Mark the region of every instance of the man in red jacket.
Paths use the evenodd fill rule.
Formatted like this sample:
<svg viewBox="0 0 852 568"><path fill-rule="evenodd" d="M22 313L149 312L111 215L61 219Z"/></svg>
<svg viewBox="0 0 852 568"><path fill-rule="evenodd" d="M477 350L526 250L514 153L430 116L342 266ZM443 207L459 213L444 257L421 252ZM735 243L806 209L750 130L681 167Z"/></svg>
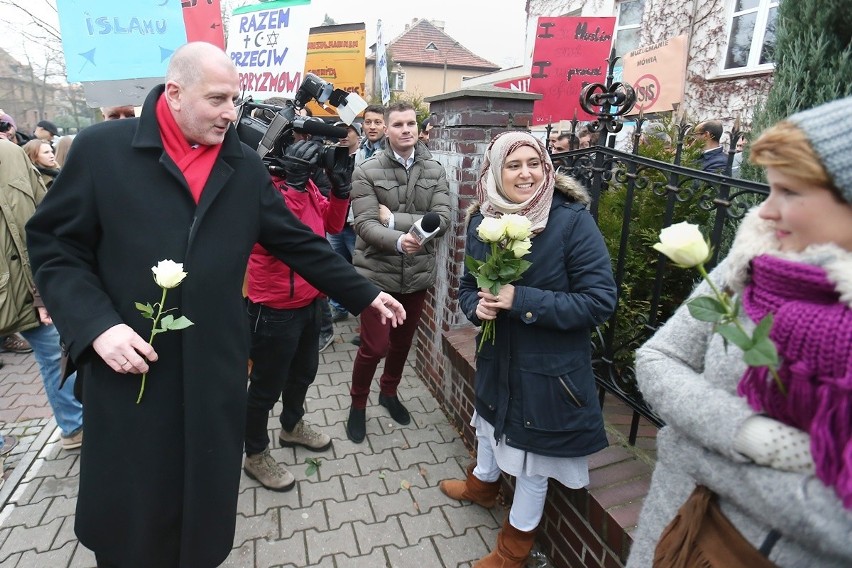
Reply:
<svg viewBox="0 0 852 568"><path fill-rule="evenodd" d="M319 360L317 346L320 334L322 302L326 296L258 244L253 248L248 265L248 312L252 332L251 355L252 365L248 395L245 441L245 472L268 489L283 492L294 488L294 475L278 464L270 455L267 420L270 412L280 396L283 404L280 420L279 444L288 447L300 446L313 451L326 451L333 443L328 435L315 430L303 417L306 393L316 376ZM284 179L273 175L273 181L290 210L306 225L319 235L339 233L344 224L349 204L350 178L347 171L326 170L332 186L329 198L324 197L310 177L321 148L320 144L308 141L299 141L289 147L280 162L286 174Z"/></svg>

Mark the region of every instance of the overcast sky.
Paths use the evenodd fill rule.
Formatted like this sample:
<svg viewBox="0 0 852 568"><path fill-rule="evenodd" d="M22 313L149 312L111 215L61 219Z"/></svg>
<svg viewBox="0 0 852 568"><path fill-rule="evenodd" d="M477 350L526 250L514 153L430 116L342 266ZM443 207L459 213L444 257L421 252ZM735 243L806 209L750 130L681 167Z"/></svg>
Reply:
<svg viewBox="0 0 852 568"><path fill-rule="evenodd" d="M502 67L518 65L522 62L526 26L524 0L425 0L413 2L402 0L312 0L311 8L314 13L311 24L315 26L321 25L326 13L339 24L365 22L368 45L372 45L376 39L377 20L382 19L385 41L390 41L404 31L405 24L416 18L445 21L445 32L475 53ZM20 25L32 29L32 20L7 5L13 2L22 5L38 16L50 22L56 22L55 0L0 0L0 21L12 24L6 33L0 34L0 45L14 56L21 58L25 43L13 30ZM250 0L220 0L233 6L258 3ZM26 48L31 54L39 51L39 46L31 44Z"/></svg>

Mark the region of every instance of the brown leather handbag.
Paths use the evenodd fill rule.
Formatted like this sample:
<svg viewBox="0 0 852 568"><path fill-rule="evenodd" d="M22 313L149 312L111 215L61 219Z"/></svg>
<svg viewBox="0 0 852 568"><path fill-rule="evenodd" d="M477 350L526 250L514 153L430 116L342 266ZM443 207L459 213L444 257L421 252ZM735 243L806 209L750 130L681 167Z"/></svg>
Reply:
<svg viewBox="0 0 852 568"><path fill-rule="evenodd" d="M681 507L673 520L664 530L656 547L653 566L657 568L778 568L767 557L768 552L756 549L723 514L719 506L717 495L707 487L698 485L687 500ZM770 547L777 539L777 534L772 530L763 548Z"/></svg>

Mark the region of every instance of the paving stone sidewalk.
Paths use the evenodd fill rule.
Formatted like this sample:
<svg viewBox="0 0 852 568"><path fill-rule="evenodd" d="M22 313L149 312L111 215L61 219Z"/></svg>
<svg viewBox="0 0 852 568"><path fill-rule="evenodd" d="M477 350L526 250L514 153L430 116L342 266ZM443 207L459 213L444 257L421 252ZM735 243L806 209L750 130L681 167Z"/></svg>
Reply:
<svg viewBox="0 0 852 568"><path fill-rule="evenodd" d="M322 354L318 377L308 393L306 419L334 438L333 448L321 453L275 447L271 454L292 471L298 481L295 489L284 494L269 491L242 474L234 549L223 566L260 568L275 567L393 567L397 568L467 567L490 550L506 511L498 507L492 511L447 499L437 487L440 479L462 476L471 457L456 432L409 364L405 370L399 394L413 416L408 426L399 426L378 403L378 385L374 383L367 410L367 440L355 445L345 437L344 423L348 415L350 370L357 348L349 343L358 320L351 318L336 325L337 341ZM0 406L0 417L4 417L3 433L21 432L22 439L13 470L0 492L0 568L94 568L94 555L77 542L73 529L79 470L79 451L61 451L54 420L32 416L30 430L8 419L4 406ZM0 372L0 401L12 390L32 390L34 366L31 356L3 355L6 365ZM321 464L317 473L308 477L306 458L317 458ZM279 427L277 417L269 417L270 438L276 440Z"/></svg>

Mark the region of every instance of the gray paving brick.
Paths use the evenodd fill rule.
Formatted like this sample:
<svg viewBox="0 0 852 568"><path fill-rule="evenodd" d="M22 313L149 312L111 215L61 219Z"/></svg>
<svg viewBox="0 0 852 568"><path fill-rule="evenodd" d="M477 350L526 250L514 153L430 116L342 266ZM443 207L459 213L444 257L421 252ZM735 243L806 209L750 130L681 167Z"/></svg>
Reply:
<svg viewBox="0 0 852 568"><path fill-rule="evenodd" d="M380 453L387 449L404 448L408 448L408 443L401 430L396 430L388 434L375 434L367 438L367 442L374 453Z"/></svg>
<svg viewBox="0 0 852 568"><path fill-rule="evenodd" d="M261 491L261 489L249 488L241 488L241 489L238 495L237 510L237 514L241 514L245 516L250 516L257 514L255 506L255 491Z"/></svg>
<svg viewBox="0 0 852 568"><path fill-rule="evenodd" d="M60 478L67 477L71 469L75 464L78 459L78 455L73 455L65 451L61 459L48 459L40 458L36 459L24 479L29 480L36 476L45 478L50 477Z"/></svg>
<svg viewBox="0 0 852 568"><path fill-rule="evenodd" d="M341 373L342 371L341 366L339 360L334 360L332 361L324 361L319 364L317 372L317 375L324 374L328 374Z"/></svg>
<svg viewBox="0 0 852 568"><path fill-rule="evenodd" d="M301 496L301 502L302 506L309 506L315 502L319 501L328 500L344 501L345 498L340 476L336 475L328 479L321 481L315 481L315 478L308 480L299 480L299 484ZM322 470L324 466L320 466L320 471L323 478L327 477Z"/></svg>
<svg viewBox="0 0 852 568"><path fill-rule="evenodd" d="M336 568L334 562L334 558L331 556L326 556L320 562L304 567L307 568ZM295 568L303 568L301 567L292 567Z"/></svg>
<svg viewBox="0 0 852 568"><path fill-rule="evenodd" d="M76 506L76 500L59 496L52 500L49 507L44 516L44 521L48 522L53 519L59 517L74 517Z"/></svg>
<svg viewBox="0 0 852 568"><path fill-rule="evenodd" d="M447 419L443 412L439 410L435 410L431 412L415 413L413 416L415 422L421 428L428 425L438 425L447 423Z"/></svg>
<svg viewBox="0 0 852 568"><path fill-rule="evenodd" d="M310 528L322 531L328 530L328 522L325 507L322 502L317 502L309 507L297 508L293 509L285 507L280 508L279 512L281 531L281 537L287 539L298 533Z"/></svg>
<svg viewBox="0 0 852 568"><path fill-rule="evenodd" d="M322 469L322 476L325 478L330 478L337 475L359 475L359 470L356 458L356 454L351 454L335 459L329 459L323 462ZM340 452L342 448L335 444L334 453Z"/></svg>
<svg viewBox="0 0 852 568"><path fill-rule="evenodd" d="M332 556L338 553L342 553L351 557L358 554L357 545L353 529L351 523L347 523L335 530L330 530L321 533L315 530L306 530L306 541L309 563L316 563L328 556L328 560L332 560Z"/></svg>
<svg viewBox="0 0 852 568"><path fill-rule="evenodd" d="M326 501L325 504L329 527L333 529L345 524L360 520L367 523L375 522L373 511L370 507L370 502L367 495L357 497L353 500L339 502L335 501Z"/></svg>
<svg viewBox="0 0 852 568"><path fill-rule="evenodd" d="M390 544L399 545L406 542L400 525L397 517L390 517L382 522L368 524L361 522L354 522L353 526L359 548L362 554L367 554L371 552L375 549Z"/></svg>
<svg viewBox="0 0 852 568"><path fill-rule="evenodd" d="M340 409L340 403L337 396L333 395L329 396L306 398L306 407L312 412L324 409Z"/></svg>
<svg viewBox="0 0 852 568"><path fill-rule="evenodd" d="M407 442L409 447L414 448L423 443L432 442L441 442L445 441L441 435L440 431L433 425L427 425L423 427L415 429L407 429L402 432Z"/></svg>
<svg viewBox="0 0 852 568"><path fill-rule="evenodd" d="M448 442L453 440L460 439L459 433L456 427L452 424L445 422L444 423L432 424L439 432L444 440Z"/></svg>
<svg viewBox="0 0 852 568"><path fill-rule="evenodd" d="M349 406L347 405L346 407L338 410L325 409L323 412L325 419L325 423L328 425L335 425L339 428L337 436L344 437L345 433L343 426L348 417L349 411Z"/></svg>
<svg viewBox="0 0 852 568"><path fill-rule="evenodd" d="M427 444L435 456L437 462L443 462L450 458L455 458L459 457L464 458L469 458L470 454L468 450L460 440L458 439L448 442L431 442Z"/></svg>
<svg viewBox="0 0 852 568"><path fill-rule="evenodd" d="M403 514L414 514L417 510L409 492L401 489L396 492L388 495L369 495L368 497L377 521L383 521L388 517Z"/></svg>
<svg viewBox="0 0 852 568"><path fill-rule="evenodd" d="M45 499L31 504L18 506L13 509L6 520L4 521L4 525L13 527L18 526L22 526L30 528L38 526L51 503L52 499Z"/></svg>
<svg viewBox="0 0 852 568"><path fill-rule="evenodd" d="M71 560L67 568L94 568L96 564L94 553L81 544L77 543Z"/></svg>
<svg viewBox="0 0 852 568"><path fill-rule="evenodd" d="M401 469L416 464L424 464L435 463L442 460L437 460L428 444L422 444L414 448L404 449L398 448L393 449L393 453Z"/></svg>
<svg viewBox="0 0 852 568"><path fill-rule="evenodd" d="M221 566L221 568L254 568L255 546L255 541L250 541L232 549L225 561Z"/></svg>
<svg viewBox="0 0 852 568"><path fill-rule="evenodd" d="M438 486L441 480L450 479L464 479L466 475L466 470L467 460L463 461L463 465L459 463L458 458L452 458L440 463L422 464L419 467L421 475L424 476L427 486Z"/></svg>
<svg viewBox="0 0 852 568"><path fill-rule="evenodd" d="M442 565L435 547L430 540L425 540L413 546L403 547L389 546L384 549L387 556L390 568L427 568Z"/></svg>
<svg viewBox="0 0 852 568"><path fill-rule="evenodd" d="M262 539L255 541L255 565L261 567L288 565L301 567L307 565L307 553L305 543L305 536L303 530L293 534L289 537L273 541L268 541Z"/></svg>
<svg viewBox="0 0 852 568"><path fill-rule="evenodd" d="M502 525L502 521L495 527L491 527L481 526L476 529L489 551L495 547L498 534Z"/></svg>
<svg viewBox="0 0 852 568"><path fill-rule="evenodd" d="M20 560L24 553L18 553L10 556L1 562L0 563L0 568L16 568Z"/></svg>
<svg viewBox="0 0 852 568"><path fill-rule="evenodd" d="M460 508L457 502L443 496L449 502L451 502L450 506L444 509L445 514L455 534L460 535L472 528L485 527L493 528L499 527L505 514L498 506L490 510L475 504L463 504Z"/></svg>
<svg viewBox="0 0 852 568"><path fill-rule="evenodd" d="M51 549L57 549L66 545L66 543L77 543L77 538L74 532L74 522L75 520L73 516L61 517L63 523L56 537L51 545Z"/></svg>
<svg viewBox="0 0 852 568"><path fill-rule="evenodd" d="M335 563L337 568L379 568L387 565L384 549L380 548L376 548L369 554L353 557L351 557L341 554L334 555Z"/></svg>
<svg viewBox="0 0 852 568"><path fill-rule="evenodd" d="M17 505L25 505L37 502L43 499L35 499L38 490L44 480L38 476L30 481L19 484L8 501Z"/></svg>
<svg viewBox="0 0 852 568"><path fill-rule="evenodd" d="M434 508L428 512L414 515L400 515L399 520L408 543L411 544L418 544L422 539L442 535L449 538L455 536L442 510L438 508Z"/></svg>
<svg viewBox="0 0 852 568"><path fill-rule="evenodd" d="M34 550L38 552L46 552L55 538L62 525L62 519L56 519L49 523L31 528L27 528L23 526L17 526L13 528L3 547L4 554L12 554L29 550Z"/></svg>
<svg viewBox="0 0 852 568"><path fill-rule="evenodd" d="M279 508L267 510L264 514L247 517L242 515L237 515L236 520L236 527L234 541L234 546L240 546L246 542L260 538L264 538L270 540L280 539Z"/></svg>
<svg viewBox="0 0 852 568"><path fill-rule="evenodd" d="M318 398L333 398L347 396L349 395L349 385L345 384L330 384L326 385L316 385L311 388L315 388L317 392L314 396ZM347 404L345 408L349 408Z"/></svg>
<svg viewBox="0 0 852 568"><path fill-rule="evenodd" d="M360 495L371 494L376 494L383 495L388 493L384 479L380 476L381 472L374 472L365 476L360 476L344 475L340 477L346 500L352 500Z"/></svg>
<svg viewBox="0 0 852 568"><path fill-rule="evenodd" d="M387 493L392 493L398 491L402 486L403 482L407 482L410 487L424 487L428 484L421 474L419 465L411 465L404 469L395 471L384 471L384 481L388 489Z"/></svg>
<svg viewBox="0 0 852 568"><path fill-rule="evenodd" d="M65 546L42 553L38 553L32 550L24 553L17 564L17 568L40 568L66 566L70 561L74 553L75 545L73 542L68 542Z"/></svg>
<svg viewBox="0 0 852 568"><path fill-rule="evenodd" d="M489 551L479 534L475 529L470 529L467 533L460 535L448 538L441 536L437 536L432 539L434 543L443 566L450 567L455 567L464 562L471 562L477 560L488 553Z"/></svg>
<svg viewBox="0 0 852 568"><path fill-rule="evenodd" d="M391 450L386 450L374 455L364 454L356 455L355 458L358 464L359 470L362 475L366 475L372 472L382 470L398 470L399 466Z"/></svg>
<svg viewBox="0 0 852 568"><path fill-rule="evenodd" d="M285 492L275 492L264 488L258 484L254 491L254 514L264 514L267 510L279 507L299 508L300 504L300 488L298 482L292 490ZM251 480L244 475L243 480L244 485Z"/></svg>

